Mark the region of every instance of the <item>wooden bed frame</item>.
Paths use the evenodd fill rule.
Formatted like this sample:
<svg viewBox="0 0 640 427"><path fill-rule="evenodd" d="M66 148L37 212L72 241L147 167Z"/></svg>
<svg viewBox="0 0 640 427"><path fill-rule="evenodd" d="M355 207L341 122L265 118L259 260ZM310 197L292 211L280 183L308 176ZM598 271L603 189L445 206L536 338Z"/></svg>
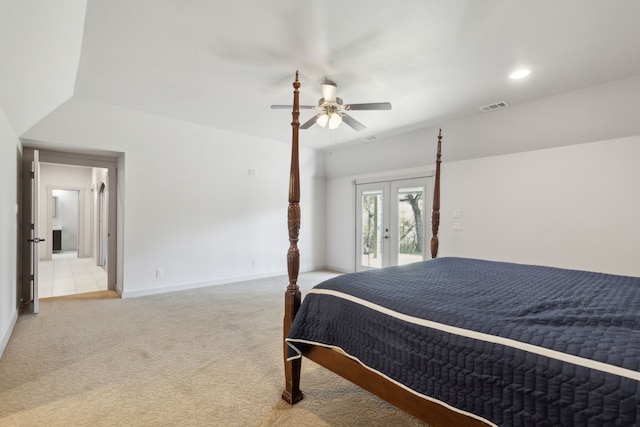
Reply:
<svg viewBox="0 0 640 427"><path fill-rule="evenodd" d="M401 409L434 426L486 426L486 424L474 418L447 408L417 395L365 367L356 361L333 350L323 347L311 345L305 345L299 347L305 357L334 372L364 389L376 395ZM299 270L299 250L297 246L300 224L299 131L299 92L300 84L297 71L293 85L294 89L292 132L292 145L289 189L288 228L290 245L287 256L289 284L285 294L284 337L286 337L301 303L301 295L297 282ZM300 385L301 358L287 361L287 345L283 339L284 353L285 377L286 385L281 397L290 404L295 404L304 398ZM440 198L441 130L438 139L432 219L431 258L437 257Z"/></svg>

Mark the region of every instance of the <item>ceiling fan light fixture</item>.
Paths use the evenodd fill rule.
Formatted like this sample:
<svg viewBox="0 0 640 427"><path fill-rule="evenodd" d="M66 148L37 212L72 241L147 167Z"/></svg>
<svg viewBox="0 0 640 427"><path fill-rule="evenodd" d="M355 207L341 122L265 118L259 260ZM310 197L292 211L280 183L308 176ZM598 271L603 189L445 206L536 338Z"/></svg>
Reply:
<svg viewBox="0 0 640 427"><path fill-rule="evenodd" d="M326 113L325 113L317 117L316 122L317 124L322 127L326 127L329 121L329 115Z"/></svg>
<svg viewBox="0 0 640 427"><path fill-rule="evenodd" d="M342 118L340 114L336 113L331 113L329 118L328 125L329 129L337 129L342 122Z"/></svg>

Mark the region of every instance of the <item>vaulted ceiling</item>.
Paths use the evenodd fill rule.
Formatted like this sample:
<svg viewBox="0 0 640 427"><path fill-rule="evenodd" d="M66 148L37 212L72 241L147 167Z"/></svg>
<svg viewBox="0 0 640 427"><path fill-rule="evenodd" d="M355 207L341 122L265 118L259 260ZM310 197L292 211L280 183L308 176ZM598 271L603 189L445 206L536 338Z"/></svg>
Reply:
<svg viewBox="0 0 640 427"><path fill-rule="evenodd" d="M478 107L503 101L513 105L635 75L640 75L640 2L633 0L602 1L598 0L454 0L326 0L321 2L293 0L242 0L223 2L204 0L60 0L54 7L46 0L2 1L0 54L9 61L0 66L0 102L20 134L70 97L82 98L279 141L286 134L291 112L270 109L271 104L291 104L292 83L296 69L300 72L302 104L314 105L321 96L320 83L327 77L338 84L338 95L346 103L391 102L392 111L355 111L350 114L368 127L360 133L343 124L335 132L315 126L303 132L302 144L321 148L330 137L339 143L382 137L481 113ZM523 66L532 70L529 78L509 80L509 73ZM313 110L302 110L302 122L313 116Z"/></svg>

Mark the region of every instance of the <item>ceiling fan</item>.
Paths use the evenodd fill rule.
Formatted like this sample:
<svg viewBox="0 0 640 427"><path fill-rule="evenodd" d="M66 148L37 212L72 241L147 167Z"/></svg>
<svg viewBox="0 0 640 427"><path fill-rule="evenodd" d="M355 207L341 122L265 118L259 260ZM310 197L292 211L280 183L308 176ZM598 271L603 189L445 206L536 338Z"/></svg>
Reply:
<svg viewBox="0 0 640 427"><path fill-rule="evenodd" d="M301 129L306 129L312 126L316 123L322 127L327 127L330 129L337 129L339 125L343 122L359 132L367 127L346 113L349 111L360 110L391 110L391 105L389 102L373 103L349 104L343 104L342 99L336 96L337 90L337 84L329 80L325 80L322 85L322 90L323 98L320 99L317 106L300 105L300 109L313 109L321 111L312 118L300 126ZM292 105L272 105L271 109L291 109Z"/></svg>

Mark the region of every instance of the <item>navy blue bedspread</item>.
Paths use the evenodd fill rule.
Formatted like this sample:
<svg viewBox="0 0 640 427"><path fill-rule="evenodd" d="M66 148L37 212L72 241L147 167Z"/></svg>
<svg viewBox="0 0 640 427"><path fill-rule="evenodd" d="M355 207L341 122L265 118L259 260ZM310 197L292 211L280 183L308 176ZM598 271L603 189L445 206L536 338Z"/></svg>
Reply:
<svg viewBox="0 0 640 427"><path fill-rule="evenodd" d="M300 342L311 342L341 349L368 367L423 395L502 426L640 426L640 278L537 266L457 258L442 258L404 266L343 275L319 284L304 299L287 339L290 345Z"/></svg>

